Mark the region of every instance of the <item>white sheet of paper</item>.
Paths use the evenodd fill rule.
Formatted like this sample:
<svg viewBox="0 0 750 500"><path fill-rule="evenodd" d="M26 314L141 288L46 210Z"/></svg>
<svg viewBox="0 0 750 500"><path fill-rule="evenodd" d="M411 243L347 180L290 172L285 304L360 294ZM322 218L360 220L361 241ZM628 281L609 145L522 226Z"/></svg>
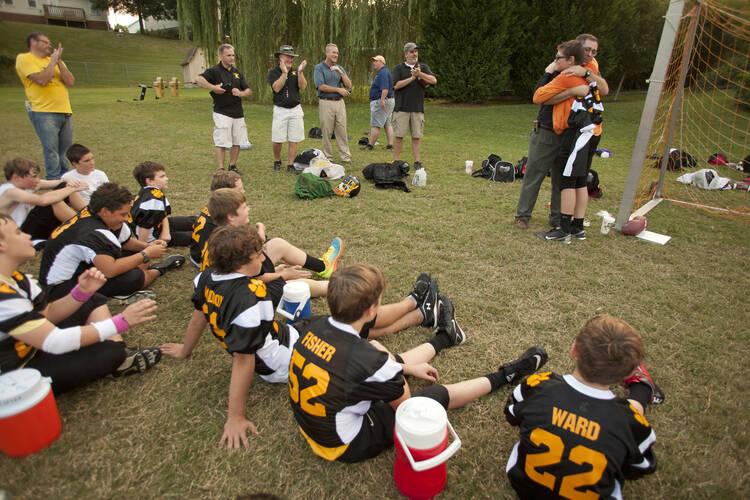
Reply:
<svg viewBox="0 0 750 500"><path fill-rule="evenodd" d="M671 236L661 234L646 230L636 235L637 238L662 245L665 245L671 238Z"/></svg>

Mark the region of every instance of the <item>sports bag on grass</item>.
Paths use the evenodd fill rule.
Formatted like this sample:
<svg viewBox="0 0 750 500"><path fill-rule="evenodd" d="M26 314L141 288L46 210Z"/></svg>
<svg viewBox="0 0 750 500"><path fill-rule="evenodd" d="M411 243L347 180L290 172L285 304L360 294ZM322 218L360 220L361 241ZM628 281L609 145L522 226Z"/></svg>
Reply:
<svg viewBox="0 0 750 500"><path fill-rule="evenodd" d="M296 196L302 199L311 199L329 197L334 195L333 187L324 179L315 175L307 173L300 174L294 187L294 192Z"/></svg>
<svg viewBox="0 0 750 500"><path fill-rule="evenodd" d="M515 167L512 163L504 161L498 155L490 154L482 163L481 168L472 173L472 177L481 177L496 182L513 182L515 178Z"/></svg>
<svg viewBox="0 0 750 500"><path fill-rule="evenodd" d="M400 189L406 192L410 192L405 182L400 179L408 176L409 167L408 163L401 161L396 161L392 163L375 163L367 165L362 172L365 178L374 182L375 187L383 189L391 188Z"/></svg>

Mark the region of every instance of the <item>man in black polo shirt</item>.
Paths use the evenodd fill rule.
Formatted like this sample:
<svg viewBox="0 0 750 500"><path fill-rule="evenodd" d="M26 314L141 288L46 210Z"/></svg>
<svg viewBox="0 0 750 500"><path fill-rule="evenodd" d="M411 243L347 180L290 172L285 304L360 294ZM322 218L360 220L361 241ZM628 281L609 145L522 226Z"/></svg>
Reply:
<svg viewBox="0 0 750 500"><path fill-rule="evenodd" d="M225 149L230 147L230 161L229 170L237 171L236 163L239 155L240 146L245 146L249 144L242 106L241 98L250 96L252 92L241 73L234 66L235 59L234 48L228 44L223 44L218 48L219 64L208 69L196 78L196 82L200 87L210 90L214 104L213 117L215 124L214 134L215 152L219 170L224 168Z"/></svg>
<svg viewBox="0 0 750 500"><path fill-rule="evenodd" d="M404 62L396 66L392 71L395 94L395 105L393 119L393 123L395 139L394 144L394 161L398 160L403 144L403 139L409 131L412 138L412 146L415 170L422 167L420 159L420 139L423 135L424 117L424 103L425 89L427 85L434 85L438 82L427 65L418 62L418 48L415 43L409 42L404 45Z"/></svg>
<svg viewBox="0 0 750 500"><path fill-rule="evenodd" d="M275 55L279 58L279 65L268 71L268 81L272 88L274 106L273 110L272 137L274 160L273 171L279 171L281 166L281 154L282 144L288 141L288 154L287 171L296 172L293 164L297 153L298 145L304 138L304 125L303 118L304 114L300 102L300 90L306 90L307 82L303 72L307 64L307 60L303 60L297 69L293 68L294 58L298 56L291 45L283 45Z"/></svg>

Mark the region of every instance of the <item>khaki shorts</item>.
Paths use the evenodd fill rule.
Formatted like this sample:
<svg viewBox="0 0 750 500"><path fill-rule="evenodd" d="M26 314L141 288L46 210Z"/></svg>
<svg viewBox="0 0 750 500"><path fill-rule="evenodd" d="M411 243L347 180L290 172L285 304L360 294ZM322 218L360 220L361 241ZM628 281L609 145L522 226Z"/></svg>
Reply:
<svg viewBox="0 0 750 500"><path fill-rule="evenodd" d="M229 148L233 146L243 146L249 143L246 126L244 118L234 118L214 112L213 116L215 127L213 135L215 147Z"/></svg>
<svg viewBox="0 0 750 500"><path fill-rule="evenodd" d="M392 118L395 137L404 138L408 131L413 139L421 138L423 136L424 124L424 113L395 111Z"/></svg>
<svg viewBox="0 0 750 500"><path fill-rule="evenodd" d="M286 108L278 106L273 106L272 135L272 142L277 143L282 143L287 142L298 143L304 141L304 125L303 118L304 114L301 105L298 105L293 108Z"/></svg>

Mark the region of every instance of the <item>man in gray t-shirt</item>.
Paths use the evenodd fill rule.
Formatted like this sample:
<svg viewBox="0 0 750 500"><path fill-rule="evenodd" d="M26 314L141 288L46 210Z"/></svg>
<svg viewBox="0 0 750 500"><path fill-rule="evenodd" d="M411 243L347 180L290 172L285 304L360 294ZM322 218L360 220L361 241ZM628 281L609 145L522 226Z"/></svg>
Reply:
<svg viewBox="0 0 750 500"><path fill-rule="evenodd" d="M337 145L342 163L351 163L351 157L347 137L347 119L344 98L350 95L352 83L344 69L337 64L338 58L338 47L334 44L328 43L325 50L325 60L316 65L314 69L314 81L319 101L319 116L322 133L322 149L328 159L333 161L333 154L331 142L331 133L335 132Z"/></svg>

